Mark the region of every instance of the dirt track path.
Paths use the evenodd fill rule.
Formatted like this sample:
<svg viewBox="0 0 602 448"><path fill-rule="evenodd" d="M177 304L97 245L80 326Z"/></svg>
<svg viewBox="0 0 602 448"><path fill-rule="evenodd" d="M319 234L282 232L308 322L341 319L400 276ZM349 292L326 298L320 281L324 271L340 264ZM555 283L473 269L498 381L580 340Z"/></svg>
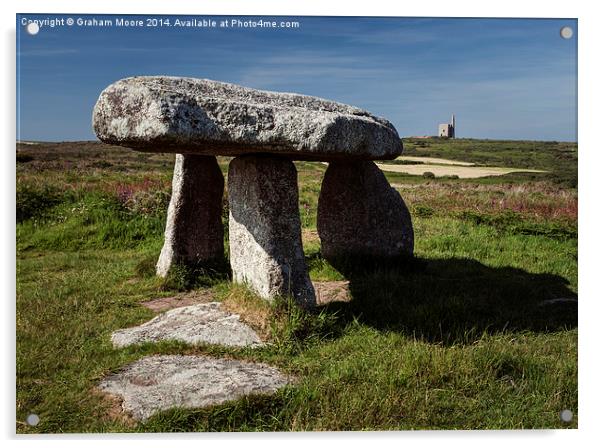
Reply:
<svg viewBox="0 0 602 448"><path fill-rule="evenodd" d="M456 175L460 178L478 178L492 176L499 176L516 172L525 172L540 173L545 171L540 170L513 168L490 167L472 166L448 165L434 165L430 164L410 165L400 165L394 164L378 163L379 168L384 171L401 173L405 173L413 175L422 175L426 172L432 172L436 177Z"/></svg>
<svg viewBox="0 0 602 448"><path fill-rule="evenodd" d="M474 163L447 159L430 157L406 156L401 156L396 159L397 160L415 162L420 162L441 165L448 165L469 166L473 166L476 164Z"/></svg>

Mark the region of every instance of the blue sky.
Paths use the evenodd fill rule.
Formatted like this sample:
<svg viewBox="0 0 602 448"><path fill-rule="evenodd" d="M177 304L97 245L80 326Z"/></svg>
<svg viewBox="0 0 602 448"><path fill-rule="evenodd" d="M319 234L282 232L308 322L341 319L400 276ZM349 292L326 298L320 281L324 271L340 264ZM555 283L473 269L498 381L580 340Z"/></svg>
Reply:
<svg viewBox="0 0 602 448"><path fill-rule="evenodd" d="M266 19L299 21L299 29L223 28L134 28L66 26L42 27L38 35L30 36L21 24L21 19L78 18L114 19L128 16L44 15L23 14L17 17L17 135L18 139L51 141L96 139L90 126L92 109L99 94L107 85L123 77L138 75L166 75L199 77L236 83L255 88L315 95L364 108L391 121L401 136L436 135L438 123L447 122L453 112L457 116L457 137L577 141L577 39L563 40L558 32L562 26L569 25L576 31L577 23L572 19L498 19L262 17ZM230 20L235 17L213 16L214 21ZM185 16L161 16L174 20ZM239 17L244 20L260 18Z"/></svg>

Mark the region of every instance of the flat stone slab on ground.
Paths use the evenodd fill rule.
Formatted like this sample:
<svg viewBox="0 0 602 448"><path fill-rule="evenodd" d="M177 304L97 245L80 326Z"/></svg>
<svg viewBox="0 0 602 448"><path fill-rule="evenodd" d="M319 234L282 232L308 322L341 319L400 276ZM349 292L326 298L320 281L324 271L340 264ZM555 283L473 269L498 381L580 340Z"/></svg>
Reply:
<svg viewBox="0 0 602 448"><path fill-rule="evenodd" d="M211 302L172 309L157 316L151 320L138 326L115 331L112 335L112 341L114 346L119 348L135 344L168 340L176 340L192 344L203 343L242 347L248 346L253 347L264 345L262 341L253 329L241 321L238 315L221 310L221 302Z"/></svg>
<svg viewBox="0 0 602 448"><path fill-rule="evenodd" d="M93 127L99 139L107 143L119 145L142 151L235 156L257 153L272 153L302 160L373 159L394 159L402 153L403 148L401 140L393 125L388 121L356 107L307 95L263 91L232 84L203 79L161 76L141 76L122 79L107 87L100 95L93 112Z"/></svg>
<svg viewBox="0 0 602 448"><path fill-rule="evenodd" d="M220 359L204 356L158 355L143 358L129 365L120 371L107 377L100 383L99 388L104 392L118 396L122 399L122 409L138 421L144 421L157 412L173 408L198 408L218 404L237 399L250 394L265 394L272 393L291 382L290 378L284 375L277 369L268 365L236 360Z"/></svg>

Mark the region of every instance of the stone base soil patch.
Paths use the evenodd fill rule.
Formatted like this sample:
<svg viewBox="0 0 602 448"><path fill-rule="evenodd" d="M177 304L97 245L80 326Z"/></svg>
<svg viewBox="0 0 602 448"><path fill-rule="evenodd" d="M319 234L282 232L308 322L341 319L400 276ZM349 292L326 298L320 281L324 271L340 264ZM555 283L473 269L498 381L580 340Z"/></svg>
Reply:
<svg viewBox="0 0 602 448"><path fill-rule="evenodd" d="M203 303L207 303L215 301L215 293L211 290L207 289L203 290L191 291L173 296L157 298L142 303L143 306L155 312L161 312L180 307L188 306Z"/></svg>
<svg viewBox="0 0 602 448"><path fill-rule="evenodd" d="M317 305L320 306L335 302L347 302L351 301L351 297L349 289L349 281L323 281L319 282L313 282L314 287L316 294Z"/></svg>

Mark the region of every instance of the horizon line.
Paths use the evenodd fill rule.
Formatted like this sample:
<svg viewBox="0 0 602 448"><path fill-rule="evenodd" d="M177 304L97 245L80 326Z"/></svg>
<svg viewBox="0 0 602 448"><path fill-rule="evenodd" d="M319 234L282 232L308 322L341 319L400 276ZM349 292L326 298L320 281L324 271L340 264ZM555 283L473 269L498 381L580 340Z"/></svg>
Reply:
<svg viewBox="0 0 602 448"><path fill-rule="evenodd" d="M578 140L557 140L553 139L551 140L535 139L513 138L493 138L471 137L466 137L444 138L435 135L433 136L416 136L404 136L399 138L403 141L405 139L421 139L444 140L474 140L497 141L520 141L541 142L572 143L578 144ZM120 145L113 145L105 143L98 139L90 140L21 140L17 139L15 144L30 144L53 143L76 143L80 142L85 143L100 143L115 146L122 146Z"/></svg>

